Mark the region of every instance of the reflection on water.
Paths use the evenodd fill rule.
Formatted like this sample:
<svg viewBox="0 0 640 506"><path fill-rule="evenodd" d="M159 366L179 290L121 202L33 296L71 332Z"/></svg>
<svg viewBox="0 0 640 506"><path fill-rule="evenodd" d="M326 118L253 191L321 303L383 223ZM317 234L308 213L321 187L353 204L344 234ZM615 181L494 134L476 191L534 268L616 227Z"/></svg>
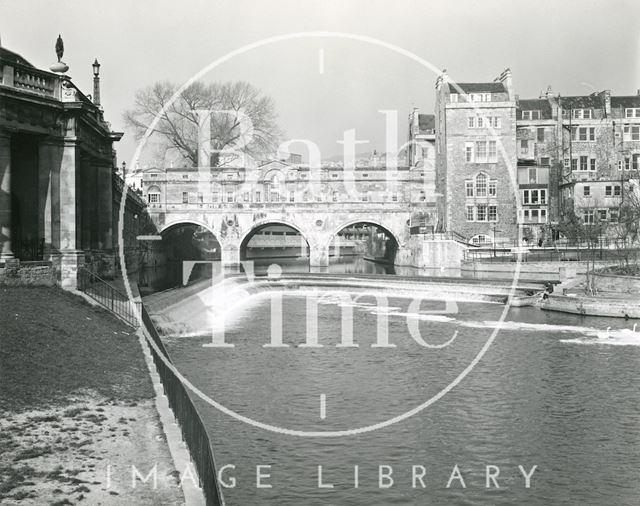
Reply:
<svg viewBox="0 0 640 506"><path fill-rule="evenodd" d="M597 329L614 325L613 340L617 340L617 329L631 326L625 321L544 312L534 308L512 308L496 342L464 381L436 403L407 420L370 433L329 439L291 437L248 426L197 400L212 439L218 466L233 465L224 475L236 479L236 487L223 490L228 506L287 506L314 505L369 506L441 504L466 505L638 505L640 456L640 393L637 388L640 338L624 346L612 346L597 337ZM289 347L264 348L269 336L272 301L265 297L227 330L226 338L235 348L202 348L208 338L167 338L173 362L200 388L227 407L264 422L302 430L331 430L358 427L393 417L423 402L447 385L478 353L503 309L501 305L459 303L456 313L424 315L425 311L442 309L442 301L423 301L421 315L410 311L407 300L389 298L389 338L396 348L375 348L377 317L373 296L351 301L326 299L318 306L318 334L322 348L301 348L308 309L304 297L284 297L283 341ZM419 347L408 331L407 321L415 321L424 340L439 343L458 330L460 335L450 347L436 350ZM344 308L353 309L353 339L360 347L339 348ZM380 488L378 474L381 464L393 468L394 486ZM486 488L486 466L498 466L500 490ZM263 469L272 488L256 489L256 466L272 466ZM466 489L455 479L450 489L446 485L456 464L465 481ZM413 466L425 466L424 486L412 480ZM526 488L519 465L528 472L536 465L530 488ZM333 488L318 488L318 466L323 466L323 483L333 483ZM320 394L326 397L326 419L320 417ZM359 486L354 486L354 465L359 469Z"/></svg>

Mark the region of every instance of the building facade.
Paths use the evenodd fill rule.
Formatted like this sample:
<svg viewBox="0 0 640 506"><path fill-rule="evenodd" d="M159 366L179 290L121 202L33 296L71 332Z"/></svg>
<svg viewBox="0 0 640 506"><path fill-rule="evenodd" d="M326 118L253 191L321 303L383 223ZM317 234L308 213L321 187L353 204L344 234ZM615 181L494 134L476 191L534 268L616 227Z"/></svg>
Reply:
<svg viewBox="0 0 640 506"><path fill-rule="evenodd" d="M511 73L508 69L492 82L451 83L445 71L436 81L436 189L438 193L438 208L444 229L462 235L469 241L476 244L491 242L496 238L513 237L517 235L516 149L516 102L512 87Z"/></svg>

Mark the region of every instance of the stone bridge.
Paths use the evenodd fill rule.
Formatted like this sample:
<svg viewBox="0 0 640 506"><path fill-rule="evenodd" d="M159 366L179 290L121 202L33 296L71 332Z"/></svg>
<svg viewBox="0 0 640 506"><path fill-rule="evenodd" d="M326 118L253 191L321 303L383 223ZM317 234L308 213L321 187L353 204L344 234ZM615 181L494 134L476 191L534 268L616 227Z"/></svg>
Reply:
<svg viewBox="0 0 640 506"><path fill-rule="evenodd" d="M237 264L241 259L243 250L254 233L266 225L275 224L286 225L298 231L309 247L310 266L327 266L329 262L329 250L332 241L340 231L354 224L363 223L376 225L385 231L388 236L394 240L398 248L397 256L402 256L402 251L407 245L413 211L410 206L378 206L376 210L362 205L324 204L313 203L309 205L293 204L282 206L271 204L252 204L244 208L223 207L219 209L174 209L163 213L158 208L150 209L151 215L161 232L186 223L200 225L209 230L221 244L223 264Z"/></svg>

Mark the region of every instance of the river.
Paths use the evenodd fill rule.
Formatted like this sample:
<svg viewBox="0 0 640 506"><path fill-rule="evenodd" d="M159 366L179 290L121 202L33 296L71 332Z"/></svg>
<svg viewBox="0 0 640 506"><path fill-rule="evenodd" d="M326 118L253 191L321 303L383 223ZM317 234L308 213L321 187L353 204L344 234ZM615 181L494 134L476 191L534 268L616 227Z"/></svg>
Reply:
<svg viewBox="0 0 640 506"><path fill-rule="evenodd" d="M640 493L640 391L637 380L640 363L640 338L617 330L633 326L629 322L545 312L535 308L510 308L500 332L479 362L460 383L436 402L409 418L369 433L328 438L289 436L255 427L223 413L197 399L212 438L217 464L227 485L223 492L228 506L371 505L595 505L638 506ZM304 348L308 303L303 296L283 296L283 343L291 346L264 348L269 341L272 300L277 293L254 298L227 327L226 339L234 348L203 348L205 337L167 337L168 349L176 365L196 385L227 408L260 422L297 431L344 431L385 421L420 405L451 383L486 344L503 310L503 305L461 302L447 312L442 301L423 301L418 312L407 299L391 298L386 309L376 308L374 296L351 302L328 296L317 303L318 339L322 347ZM353 340L359 347L339 347L343 309L353 310ZM397 347L375 347L380 314L388 318L389 342ZM439 349L422 347L409 331L409 324L427 344L445 343L457 330L457 337L450 345ZM322 466L322 488L318 482L318 466ZM272 488L256 487L257 473L261 484ZM601 336L610 325L610 338ZM530 474L529 489L523 473Z"/></svg>

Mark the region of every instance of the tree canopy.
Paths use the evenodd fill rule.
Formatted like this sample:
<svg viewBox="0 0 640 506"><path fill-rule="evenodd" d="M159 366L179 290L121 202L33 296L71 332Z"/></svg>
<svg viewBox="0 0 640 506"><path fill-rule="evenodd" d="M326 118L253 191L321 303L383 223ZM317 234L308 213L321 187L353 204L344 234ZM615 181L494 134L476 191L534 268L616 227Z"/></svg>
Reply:
<svg viewBox="0 0 640 506"><path fill-rule="evenodd" d="M158 114L159 120L153 129L152 134L165 150L176 150L184 162L197 167L198 161L198 127L199 123L198 110L211 110L211 166L223 166L227 158L219 155L221 150L235 150L257 157L274 151L281 134L276 122L277 117L273 100L269 97L262 95L258 89L249 83L241 81L235 82L205 84L201 82L195 82L188 87L170 104L172 98L180 87L175 84L167 81L157 83L136 92L134 108L125 112L124 116L127 126L134 130L136 139L141 139ZM247 117L251 122L251 137L247 140Z"/></svg>

